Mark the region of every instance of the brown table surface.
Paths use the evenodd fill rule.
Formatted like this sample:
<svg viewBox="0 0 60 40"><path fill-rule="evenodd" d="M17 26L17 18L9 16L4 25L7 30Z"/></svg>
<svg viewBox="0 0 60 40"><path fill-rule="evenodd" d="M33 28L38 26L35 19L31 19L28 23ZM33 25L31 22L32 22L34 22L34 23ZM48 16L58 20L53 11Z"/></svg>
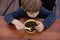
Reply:
<svg viewBox="0 0 60 40"><path fill-rule="evenodd" d="M3 16L0 16L0 40L60 40L60 19L57 19L49 28L45 30L41 33L35 32L37 33L31 34L26 33L24 30L17 31L15 27L11 25L8 25L4 20ZM22 18L22 20L23 20L23 19Z"/></svg>

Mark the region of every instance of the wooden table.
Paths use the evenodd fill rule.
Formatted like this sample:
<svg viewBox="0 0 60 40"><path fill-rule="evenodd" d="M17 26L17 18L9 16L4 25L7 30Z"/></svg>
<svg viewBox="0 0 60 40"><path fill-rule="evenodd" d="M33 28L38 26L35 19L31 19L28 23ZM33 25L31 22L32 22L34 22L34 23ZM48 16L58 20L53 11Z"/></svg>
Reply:
<svg viewBox="0 0 60 40"><path fill-rule="evenodd" d="M15 27L11 25L8 25L4 20L3 16L0 16L0 40L60 40L60 19L57 19L49 28L45 30L41 33L37 33L31 34L26 33L24 30L18 31L17 31Z"/></svg>

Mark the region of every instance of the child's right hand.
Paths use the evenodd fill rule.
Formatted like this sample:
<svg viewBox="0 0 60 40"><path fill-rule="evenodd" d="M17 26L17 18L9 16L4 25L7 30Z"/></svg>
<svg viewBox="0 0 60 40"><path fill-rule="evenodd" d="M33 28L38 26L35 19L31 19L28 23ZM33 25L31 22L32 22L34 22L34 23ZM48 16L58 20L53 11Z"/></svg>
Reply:
<svg viewBox="0 0 60 40"><path fill-rule="evenodd" d="M16 19L15 18L12 22L12 24L14 24L17 30L25 29L23 28L25 27L24 24Z"/></svg>

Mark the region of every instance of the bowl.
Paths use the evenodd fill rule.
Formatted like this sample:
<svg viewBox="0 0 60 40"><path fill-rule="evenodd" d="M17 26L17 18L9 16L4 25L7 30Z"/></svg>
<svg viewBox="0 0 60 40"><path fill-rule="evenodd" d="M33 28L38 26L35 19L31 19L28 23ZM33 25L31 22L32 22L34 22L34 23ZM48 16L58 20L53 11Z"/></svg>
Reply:
<svg viewBox="0 0 60 40"><path fill-rule="evenodd" d="M34 19L29 19L24 22L25 27L25 31L29 33L35 33L36 31L35 27L37 26L37 21Z"/></svg>

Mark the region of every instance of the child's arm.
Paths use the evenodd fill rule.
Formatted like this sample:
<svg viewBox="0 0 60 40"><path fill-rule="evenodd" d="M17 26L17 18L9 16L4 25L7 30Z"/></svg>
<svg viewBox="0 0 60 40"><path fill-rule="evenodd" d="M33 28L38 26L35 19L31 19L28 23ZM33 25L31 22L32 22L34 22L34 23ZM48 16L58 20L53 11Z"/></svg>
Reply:
<svg viewBox="0 0 60 40"><path fill-rule="evenodd" d="M42 18L46 19L42 22L38 21L38 26L35 27L38 32L42 32L44 29L45 28L46 28L50 25L56 20L56 16L54 12L46 10L46 9L42 7L38 16L36 17L38 18Z"/></svg>
<svg viewBox="0 0 60 40"><path fill-rule="evenodd" d="M11 13L7 13L4 17L4 19L8 24L12 24L11 23L13 19L17 19L17 18L22 16L21 9L20 7L19 9Z"/></svg>
<svg viewBox="0 0 60 40"><path fill-rule="evenodd" d="M46 28L53 23L56 19L56 14L54 12L50 11L49 11L46 9L42 7L38 16L42 18L44 18L46 19L42 22L43 24Z"/></svg>
<svg viewBox="0 0 60 40"><path fill-rule="evenodd" d="M22 23L18 20L17 19L17 18L22 17L22 9L20 7L18 10L11 13L9 13L4 16L4 20L9 24L11 24L15 25L15 26L17 29L18 30L23 28L24 27L23 23Z"/></svg>

